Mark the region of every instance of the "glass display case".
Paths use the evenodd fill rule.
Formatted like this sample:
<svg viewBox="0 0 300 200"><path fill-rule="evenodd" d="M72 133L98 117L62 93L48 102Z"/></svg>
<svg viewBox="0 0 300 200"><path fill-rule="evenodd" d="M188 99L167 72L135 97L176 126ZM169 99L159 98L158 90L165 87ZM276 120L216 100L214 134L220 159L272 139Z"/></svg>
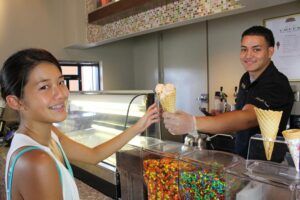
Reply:
<svg viewBox="0 0 300 200"><path fill-rule="evenodd" d="M147 190L147 199L170 199L174 200L179 199L179 190L178 186L179 170L179 157L193 151L194 147L182 145L181 143L171 142L168 141L163 143L152 146L149 148L145 148L142 150L143 168L143 175L145 187Z"/></svg>
<svg viewBox="0 0 300 200"><path fill-rule="evenodd" d="M106 91L102 92L95 92L91 93L87 92L77 92L71 93L68 102L68 116L66 120L55 125L72 139L89 147L94 147L108 140L121 133L126 128L134 124L146 111L147 107L154 102L154 95L152 91ZM104 183L108 183L108 186L118 187L118 176L116 168L116 155L114 154L100 163L96 166L78 162L71 163L77 168L85 171L100 178L104 182L100 188L105 188ZM160 137L159 128L153 125L140 135L159 138ZM114 198L121 194L107 194L105 190L101 192ZM119 189L114 188L112 193L118 193Z"/></svg>
<svg viewBox="0 0 300 200"><path fill-rule="evenodd" d="M244 160L242 157L229 153L219 151L207 150L196 150L184 156L179 159L179 187L180 199L231 199L226 197L226 187L228 187L225 177L225 171L231 168L240 163Z"/></svg>

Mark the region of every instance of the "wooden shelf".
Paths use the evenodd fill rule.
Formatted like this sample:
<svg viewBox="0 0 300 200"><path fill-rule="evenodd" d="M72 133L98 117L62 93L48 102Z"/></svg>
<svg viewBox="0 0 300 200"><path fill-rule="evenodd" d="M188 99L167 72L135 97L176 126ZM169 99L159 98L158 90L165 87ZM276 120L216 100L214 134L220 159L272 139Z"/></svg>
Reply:
<svg viewBox="0 0 300 200"><path fill-rule="evenodd" d="M119 19L123 18L157 7L165 5L172 2L177 0L121 0L106 5L88 14L88 23L93 24L101 25L115 21L119 20Z"/></svg>

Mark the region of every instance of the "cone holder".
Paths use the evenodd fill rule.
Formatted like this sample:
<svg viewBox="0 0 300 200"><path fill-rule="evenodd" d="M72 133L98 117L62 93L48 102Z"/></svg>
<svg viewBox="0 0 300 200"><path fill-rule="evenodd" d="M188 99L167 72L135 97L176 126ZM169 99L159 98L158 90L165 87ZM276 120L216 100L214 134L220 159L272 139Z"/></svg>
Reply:
<svg viewBox="0 0 300 200"><path fill-rule="evenodd" d="M285 141L283 137L278 136L275 140L268 140L264 139L261 135L255 135L250 138L246 163L247 175L251 177L257 177L271 181L276 182L282 182L287 184L291 182L300 182L300 173L296 171L295 166L293 162L288 162L287 155L290 155L287 142ZM266 159L263 142L265 141L270 142L274 142L274 150L272 154L272 157L271 161L267 161Z"/></svg>
<svg viewBox="0 0 300 200"><path fill-rule="evenodd" d="M286 166L282 165L269 161L248 160L248 169L246 168L246 164L242 163L231 168L226 171L226 181L227 185L226 194L226 199L245 200L284 200L282 199L290 200L294 200L299 199L300 191L300 180L296 178L292 178L294 172L296 171ZM289 173L291 169L293 173Z"/></svg>

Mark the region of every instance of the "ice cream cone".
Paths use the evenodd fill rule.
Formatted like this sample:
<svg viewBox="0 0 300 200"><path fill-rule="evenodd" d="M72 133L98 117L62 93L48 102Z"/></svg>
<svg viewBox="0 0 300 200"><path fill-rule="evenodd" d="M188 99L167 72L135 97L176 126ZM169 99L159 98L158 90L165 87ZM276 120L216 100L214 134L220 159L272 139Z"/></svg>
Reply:
<svg viewBox="0 0 300 200"><path fill-rule="evenodd" d="M155 89L156 93L157 94L160 101L160 103L164 111L170 112L173 113L176 111L176 89L174 85L170 84L162 85L164 84L158 84Z"/></svg>
<svg viewBox="0 0 300 200"><path fill-rule="evenodd" d="M282 114L282 111L263 110L258 108L254 108L257 118L261 132L262 136L264 140L264 145L265 153L267 160L270 160L271 158L274 146L274 141L276 137L278 131L281 118Z"/></svg>
<svg viewBox="0 0 300 200"><path fill-rule="evenodd" d="M284 131L282 133L286 141L291 155L297 172L299 172L299 167L300 159L299 161L300 153L300 129L292 129Z"/></svg>
<svg viewBox="0 0 300 200"><path fill-rule="evenodd" d="M176 90L171 93L167 95L163 98L160 101L161 104L164 111L165 111L173 113L176 111Z"/></svg>

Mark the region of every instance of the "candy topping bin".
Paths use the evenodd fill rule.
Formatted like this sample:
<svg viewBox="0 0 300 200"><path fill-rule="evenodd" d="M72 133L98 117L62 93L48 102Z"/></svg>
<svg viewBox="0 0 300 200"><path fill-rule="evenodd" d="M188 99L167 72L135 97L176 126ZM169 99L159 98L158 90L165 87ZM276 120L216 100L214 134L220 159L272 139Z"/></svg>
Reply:
<svg viewBox="0 0 300 200"><path fill-rule="evenodd" d="M161 143L163 143L163 141L155 138L139 136L136 136L126 145L120 150L116 153L117 163L117 167L120 177L121 192L121 196L122 200L140 200L147 199L147 192L143 185L143 171L141 155L142 151L142 148L149 148L154 145Z"/></svg>
<svg viewBox="0 0 300 200"><path fill-rule="evenodd" d="M190 199L188 200L197 199L210 199L208 200L217 199L225 199L226 195L226 189L225 170L234 166L242 162L243 158L233 154L224 152L208 150L196 150L191 153L180 158L179 163L179 190L181 199Z"/></svg>
<svg viewBox="0 0 300 200"><path fill-rule="evenodd" d="M144 149L142 155L143 153L143 174L145 187L147 188L149 200L159 200L157 199L166 200L173 200L180 199L178 184L179 172L179 157L184 155L194 150L194 148L177 143L166 142L168 143L159 144L151 147L151 149Z"/></svg>

